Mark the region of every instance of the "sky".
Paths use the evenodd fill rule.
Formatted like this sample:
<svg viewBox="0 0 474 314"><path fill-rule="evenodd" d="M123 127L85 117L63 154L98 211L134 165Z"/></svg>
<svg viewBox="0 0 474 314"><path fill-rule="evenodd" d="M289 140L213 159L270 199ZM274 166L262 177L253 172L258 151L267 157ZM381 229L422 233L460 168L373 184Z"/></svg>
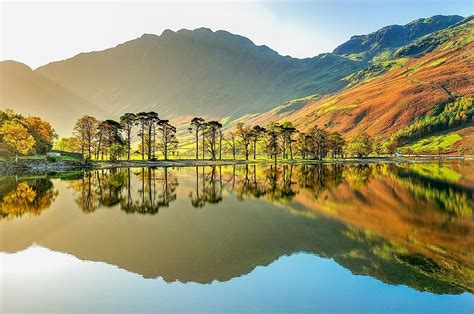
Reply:
<svg viewBox="0 0 474 314"><path fill-rule="evenodd" d="M33 68L55 61L69 58L79 53L105 49L138 37L145 33L161 34L165 29L178 30L183 28L190 29L208 27L215 31L221 29L250 38L256 45L266 45L283 55L301 58L314 56L320 53L329 52L353 35L370 33L384 26L392 24L405 24L415 19L440 14L472 15L474 11L474 0L321 0L309 1L167 1L124 2L110 1L55 1L51 2L33 1L28 2L0 0L0 60L14 60L22 62Z"/></svg>

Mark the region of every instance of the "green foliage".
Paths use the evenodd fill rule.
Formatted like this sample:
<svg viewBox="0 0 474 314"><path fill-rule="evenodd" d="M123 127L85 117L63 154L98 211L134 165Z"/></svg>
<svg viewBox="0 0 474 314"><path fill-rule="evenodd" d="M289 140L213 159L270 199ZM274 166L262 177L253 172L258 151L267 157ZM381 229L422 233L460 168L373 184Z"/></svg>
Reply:
<svg viewBox="0 0 474 314"><path fill-rule="evenodd" d="M346 154L350 156L354 156L358 158L368 156L372 151L372 142L370 138L367 134L361 133L363 134L356 135L351 138L348 143L346 147Z"/></svg>
<svg viewBox="0 0 474 314"><path fill-rule="evenodd" d="M402 147L402 149L413 151L415 153L431 153L450 148L453 144L462 139L462 138L459 134L453 133L454 134L442 135L437 135L426 137L410 143Z"/></svg>
<svg viewBox="0 0 474 314"><path fill-rule="evenodd" d="M454 127L469 123L473 121L474 111L474 98L464 97L460 97L453 101L437 105L431 115L427 116L423 116L419 118L412 123L392 135L388 140L388 142L398 143L398 145L402 145L437 131L442 131ZM456 140L456 137L450 137L447 141L443 141L444 145L451 144Z"/></svg>
<svg viewBox="0 0 474 314"><path fill-rule="evenodd" d="M443 58L441 58L435 61L434 61L427 66L431 67L436 67L440 65L441 65L447 61L447 58L445 57Z"/></svg>
<svg viewBox="0 0 474 314"><path fill-rule="evenodd" d="M473 16L467 18L462 22L451 27L429 34L410 44L397 50L394 56L420 56L430 52L436 49L440 49L442 50L465 46L467 44L474 41L474 32L473 23L474 25Z"/></svg>

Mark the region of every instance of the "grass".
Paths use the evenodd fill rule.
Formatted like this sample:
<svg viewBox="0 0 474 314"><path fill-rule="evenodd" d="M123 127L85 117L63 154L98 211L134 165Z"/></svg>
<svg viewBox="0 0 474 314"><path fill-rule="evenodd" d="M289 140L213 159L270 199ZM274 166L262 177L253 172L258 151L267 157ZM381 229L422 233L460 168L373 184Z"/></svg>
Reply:
<svg viewBox="0 0 474 314"><path fill-rule="evenodd" d="M427 66L432 67L436 67L440 65L441 65L447 61L447 58L445 57L434 61Z"/></svg>
<svg viewBox="0 0 474 314"><path fill-rule="evenodd" d="M324 114L329 113L327 112L338 111L347 110L352 109L358 107L358 105L356 104L349 104L351 105L341 106L336 106L330 107L324 110L323 113Z"/></svg>
<svg viewBox="0 0 474 314"><path fill-rule="evenodd" d="M443 149L442 150L450 148L453 144L462 139L460 135L456 133L451 134L435 135L420 139L402 147L405 149L410 149L416 152L424 152L428 151L431 152L435 152L439 149Z"/></svg>
<svg viewBox="0 0 474 314"><path fill-rule="evenodd" d="M319 110L320 109L330 106L334 104L338 101L338 98L335 98L325 103L318 106Z"/></svg>

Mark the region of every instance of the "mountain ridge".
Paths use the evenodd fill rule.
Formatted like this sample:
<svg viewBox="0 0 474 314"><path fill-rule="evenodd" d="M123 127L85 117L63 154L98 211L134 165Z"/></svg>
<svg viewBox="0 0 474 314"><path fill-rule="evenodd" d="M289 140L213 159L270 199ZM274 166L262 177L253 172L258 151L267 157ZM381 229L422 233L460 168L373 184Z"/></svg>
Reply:
<svg viewBox="0 0 474 314"><path fill-rule="evenodd" d="M353 60L347 56L330 53L323 53L313 57L300 59L281 55L265 45L256 45L248 38L222 30L214 31L208 28L199 28L194 30L164 30L160 35L146 34L104 50L82 53L67 59L51 63L23 73L35 85L34 81L50 82L64 93L75 95L75 100L65 101L75 110L73 114L63 114L65 118L56 122L64 99L40 97L41 103L34 105L35 98L28 99L9 93L0 95L0 106L13 104L22 112L24 108L32 108L31 113L35 115L42 114L56 125L60 135L71 132L74 121L82 114L95 114L95 110L86 113L85 108L100 108L102 113L99 117L117 118L127 111L153 110L167 117L194 114L212 116L217 119L235 120L248 114L256 114L275 108L278 104L310 95L326 95L340 91L354 84L347 77L370 66L369 60ZM0 76L7 89L24 84L25 79L20 80L10 73L5 73L0 61ZM58 113L53 114L41 108L55 108Z"/></svg>

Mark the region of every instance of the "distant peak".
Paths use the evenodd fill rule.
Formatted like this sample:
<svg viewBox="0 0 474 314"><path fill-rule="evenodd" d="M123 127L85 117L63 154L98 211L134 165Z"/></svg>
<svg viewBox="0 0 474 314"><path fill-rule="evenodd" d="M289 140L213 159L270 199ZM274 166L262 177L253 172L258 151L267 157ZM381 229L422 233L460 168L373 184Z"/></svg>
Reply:
<svg viewBox="0 0 474 314"><path fill-rule="evenodd" d="M165 29L162 33L161 36L167 36L174 35L177 33L174 31L169 29Z"/></svg>
<svg viewBox="0 0 474 314"><path fill-rule="evenodd" d="M139 38L154 38L159 37L155 34L150 34L146 33L144 34Z"/></svg>

